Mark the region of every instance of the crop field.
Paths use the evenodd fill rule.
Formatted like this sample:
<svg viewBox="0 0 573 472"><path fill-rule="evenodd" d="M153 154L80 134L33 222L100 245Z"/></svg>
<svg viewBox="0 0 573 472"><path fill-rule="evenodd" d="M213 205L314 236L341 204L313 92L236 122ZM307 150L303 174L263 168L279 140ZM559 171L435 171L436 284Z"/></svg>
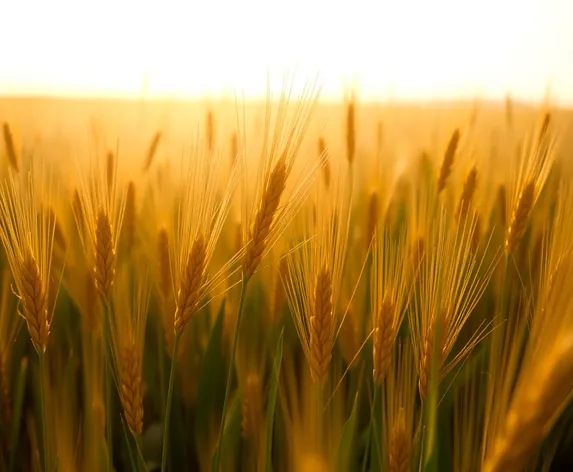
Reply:
<svg viewBox="0 0 573 472"><path fill-rule="evenodd" d="M0 472L39 471L366 472L497 472L573 470L573 113L548 103L531 107L508 98L505 103L369 103L350 97L343 103L324 102L312 82L294 92L286 81L281 92L258 102L0 98Z"/></svg>

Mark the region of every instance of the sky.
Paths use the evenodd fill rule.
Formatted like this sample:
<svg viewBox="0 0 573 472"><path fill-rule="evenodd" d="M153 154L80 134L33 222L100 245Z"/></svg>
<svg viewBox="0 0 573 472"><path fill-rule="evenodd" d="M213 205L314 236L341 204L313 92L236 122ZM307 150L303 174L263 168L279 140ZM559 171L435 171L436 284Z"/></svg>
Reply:
<svg viewBox="0 0 573 472"><path fill-rule="evenodd" d="M0 0L0 95L73 95L176 98L233 96L236 92L255 97L263 96L270 76L271 87L280 87L282 74L287 70L304 79L317 77L325 98L340 99L354 89L360 98L373 100L502 99L508 92L516 99L541 102L548 94L553 102L573 104L573 0L357 0L353 1L321 0L179 0L148 1L144 0Z"/></svg>

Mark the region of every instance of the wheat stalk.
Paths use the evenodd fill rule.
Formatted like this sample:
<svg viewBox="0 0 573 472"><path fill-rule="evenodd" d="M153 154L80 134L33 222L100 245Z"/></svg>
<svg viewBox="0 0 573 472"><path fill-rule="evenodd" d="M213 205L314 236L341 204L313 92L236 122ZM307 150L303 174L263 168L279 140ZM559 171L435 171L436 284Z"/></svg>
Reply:
<svg viewBox="0 0 573 472"><path fill-rule="evenodd" d="M330 157L324 139L321 135L318 140L318 153L319 159L324 159L323 174L323 179L326 190L330 189L331 176Z"/></svg>
<svg viewBox="0 0 573 472"><path fill-rule="evenodd" d="M129 181L127 188L126 195L124 217L123 227L125 234L125 241L128 252L132 250L135 241L136 231L136 217L137 213L136 204L136 190L134 181Z"/></svg>
<svg viewBox="0 0 573 472"><path fill-rule="evenodd" d="M10 427L12 414L11 403L11 391L10 376L8 368L8 356L4 349L0 351L0 417L2 422L6 427Z"/></svg>
<svg viewBox="0 0 573 472"><path fill-rule="evenodd" d="M505 185L500 185L499 189L498 187L497 200L499 209L499 213L500 221L502 228L505 228L507 224L507 193Z"/></svg>
<svg viewBox="0 0 573 472"><path fill-rule="evenodd" d="M100 312L98 304L99 303L97 286L95 282L93 270L87 270L85 274L84 292L85 312L88 329L93 332L98 331L100 326Z"/></svg>
<svg viewBox="0 0 573 472"><path fill-rule="evenodd" d="M288 265L285 253L280 257L279 266L273 279L273 283L271 299L271 310L270 310L272 318L275 322L279 320L283 308L286 301L286 294L283 286L283 282L288 276Z"/></svg>
<svg viewBox="0 0 573 472"><path fill-rule="evenodd" d="M351 166L354 161L356 150L356 134L355 111L355 102L353 97L346 105L346 159Z"/></svg>
<svg viewBox="0 0 573 472"><path fill-rule="evenodd" d="M210 155L214 149L215 135L214 114L212 110L208 110L206 117L206 134L207 150Z"/></svg>
<svg viewBox="0 0 573 472"><path fill-rule="evenodd" d="M380 210L380 204L378 192L374 191L370 195L368 203L368 212L366 240L366 245L368 249L371 243L375 233L379 218Z"/></svg>
<svg viewBox="0 0 573 472"><path fill-rule="evenodd" d="M175 303L173 295L173 284L171 275L170 258L169 238L166 228L161 228L158 233L157 250L159 265L159 290L162 302L161 313L161 317L165 340L165 349L170 356L173 350L174 332L174 323Z"/></svg>

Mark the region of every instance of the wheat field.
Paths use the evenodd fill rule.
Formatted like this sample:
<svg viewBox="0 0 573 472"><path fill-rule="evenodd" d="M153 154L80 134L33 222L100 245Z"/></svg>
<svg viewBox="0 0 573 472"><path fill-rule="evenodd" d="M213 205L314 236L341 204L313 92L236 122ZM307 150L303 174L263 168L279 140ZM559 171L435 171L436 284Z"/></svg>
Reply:
<svg viewBox="0 0 573 472"><path fill-rule="evenodd" d="M573 412L570 402L573 379L573 114L550 104L530 106L508 100L504 103L416 104L323 103L314 83L295 93L286 84L281 94L260 102L188 102L21 99L0 99L0 242L0 471L286 471L493 472L572 470Z"/></svg>

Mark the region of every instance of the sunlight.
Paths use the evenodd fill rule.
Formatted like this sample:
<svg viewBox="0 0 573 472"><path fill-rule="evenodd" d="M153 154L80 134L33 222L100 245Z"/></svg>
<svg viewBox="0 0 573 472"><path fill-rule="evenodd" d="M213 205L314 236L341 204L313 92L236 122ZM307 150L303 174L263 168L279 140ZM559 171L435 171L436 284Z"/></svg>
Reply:
<svg viewBox="0 0 573 472"><path fill-rule="evenodd" d="M222 0L167 1L161 2L56 0L49 2L22 0L4 5L0 40L4 50L0 73L0 94L31 94L190 97L221 97L240 89L248 96L260 96L265 90L267 74L280 75L287 68L309 78L319 73L326 98L338 98L355 85L365 99L419 99L484 97L499 98L510 92L518 98L542 100L548 89L555 100L568 101L573 100L573 64L573 34L566 24L566 18L573 18L573 3L566 0L515 0L470 2L449 0L359 1L352 3L294 0L287 3L257 0L230 1Z"/></svg>

